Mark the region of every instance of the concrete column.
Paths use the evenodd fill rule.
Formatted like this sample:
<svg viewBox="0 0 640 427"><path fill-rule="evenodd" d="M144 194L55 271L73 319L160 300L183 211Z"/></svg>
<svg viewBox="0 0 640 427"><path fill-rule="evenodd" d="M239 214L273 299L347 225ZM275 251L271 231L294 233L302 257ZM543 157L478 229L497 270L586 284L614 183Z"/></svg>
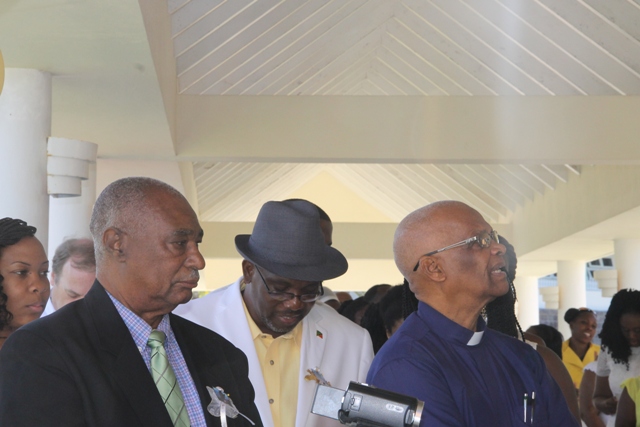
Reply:
<svg viewBox="0 0 640 427"><path fill-rule="evenodd" d="M90 237L89 226L92 208L96 197L96 167L97 145L83 141L51 137L48 143L48 191L51 196L49 215L49 254L52 255L59 244L67 238Z"/></svg>
<svg viewBox="0 0 640 427"><path fill-rule="evenodd" d="M559 292L558 323L558 329L566 339L571 335L569 326L564 320L564 314L570 307L578 308L586 306L586 263L583 261L558 261L558 268L557 277Z"/></svg>
<svg viewBox="0 0 640 427"><path fill-rule="evenodd" d="M44 247L48 248L48 229L49 197L47 191L47 140L51 131L51 105L52 94L50 74L36 70L7 68L5 72L5 83L0 99L0 158L2 162L0 169L0 218L5 217L19 218L38 228L37 235Z"/></svg>
<svg viewBox="0 0 640 427"><path fill-rule="evenodd" d="M517 276L514 282L516 288L517 300L517 317L520 324L523 329L524 330L533 325L539 324L539 302L538 279L537 277Z"/></svg>
<svg viewBox="0 0 640 427"><path fill-rule="evenodd" d="M614 259L617 272L618 282L618 289L629 288L640 289L640 257L640 239L614 239Z"/></svg>

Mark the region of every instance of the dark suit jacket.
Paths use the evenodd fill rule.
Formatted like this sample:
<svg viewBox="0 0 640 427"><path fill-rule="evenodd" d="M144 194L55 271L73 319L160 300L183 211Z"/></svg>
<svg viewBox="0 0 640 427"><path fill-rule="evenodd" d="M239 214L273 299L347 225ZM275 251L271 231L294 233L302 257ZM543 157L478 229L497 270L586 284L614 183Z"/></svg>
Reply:
<svg viewBox="0 0 640 427"><path fill-rule="evenodd" d="M70 304L49 316L26 325L11 335L0 352L0 425L10 427L73 426L127 427L134 426L171 427L172 423L150 374L126 326L103 287L97 281L84 299ZM220 386L228 393L239 411L255 422L257 426L262 426L254 401L254 391L248 379L248 365L246 356L229 342L216 333L170 313L170 322L198 392L208 426L220 426L220 419L209 414L205 407L212 401L205 386ZM229 426L250 426L249 422L239 416L235 419L227 418Z"/></svg>

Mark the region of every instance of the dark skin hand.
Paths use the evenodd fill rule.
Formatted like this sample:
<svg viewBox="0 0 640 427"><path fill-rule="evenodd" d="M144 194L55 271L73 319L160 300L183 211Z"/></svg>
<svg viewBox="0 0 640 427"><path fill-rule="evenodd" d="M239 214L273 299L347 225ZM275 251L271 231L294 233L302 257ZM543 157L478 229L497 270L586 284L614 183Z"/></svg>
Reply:
<svg viewBox="0 0 640 427"><path fill-rule="evenodd" d="M595 406L592 398L595 386L596 378L596 373L585 369L580 386L579 398L581 417L587 427L606 427L605 423L599 418L599 412Z"/></svg>
<svg viewBox="0 0 640 427"><path fill-rule="evenodd" d="M610 388L608 380L608 376L604 377L596 376L596 385L593 400L595 406L599 411L610 415L615 414L617 407L617 399L613 395Z"/></svg>

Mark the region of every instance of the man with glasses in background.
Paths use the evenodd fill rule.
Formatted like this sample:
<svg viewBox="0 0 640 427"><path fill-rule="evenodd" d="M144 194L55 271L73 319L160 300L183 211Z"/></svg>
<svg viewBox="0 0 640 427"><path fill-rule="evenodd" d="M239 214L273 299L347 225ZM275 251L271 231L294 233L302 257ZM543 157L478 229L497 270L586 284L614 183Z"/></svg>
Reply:
<svg viewBox="0 0 640 427"><path fill-rule="evenodd" d="M338 250L328 245L322 230L317 206L305 200L289 200L281 202L267 202L261 209L251 235L238 235L235 239L236 248L242 256L242 277L232 284L179 308L176 313L222 335L242 350L249 358L249 376L256 393L255 402L265 427L323 427L342 425L337 421L310 413L317 383L327 381L334 387L346 389L351 381L364 381L373 357L372 343L368 332L341 316L329 306L317 301L323 294L322 282L339 276L347 272L347 261Z"/></svg>
<svg viewBox="0 0 640 427"><path fill-rule="evenodd" d="M523 425L577 427L579 422L571 415L560 389L548 373L542 358L528 344L487 328L481 313L484 306L509 290L506 272L505 247L500 243L498 235L477 211L461 202L441 201L416 210L401 221L395 233L393 250L396 263L419 302L417 311L410 315L399 329L377 354L367 377L368 384L415 397L425 402L420 426L438 427L449 426L453 427L518 426Z"/></svg>

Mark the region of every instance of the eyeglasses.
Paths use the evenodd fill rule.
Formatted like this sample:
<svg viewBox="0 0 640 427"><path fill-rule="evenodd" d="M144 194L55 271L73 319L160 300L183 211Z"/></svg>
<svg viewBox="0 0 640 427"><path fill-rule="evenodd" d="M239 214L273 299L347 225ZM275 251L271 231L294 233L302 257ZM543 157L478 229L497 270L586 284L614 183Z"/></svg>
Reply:
<svg viewBox="0 0 640 427"><path fill-rule="evenodd" d="M257 271L261 278L267 290L267 293L274 299L278 301L287 301L291 300L295 298L299 298L301 302L307 303L316 301L325 293L321 283L317 292L312 294L306 294L298 295L291 293L287 292L275 291L270 290L268 286L266 281L257 266L255 266Z"/></svg>
<svg viewBox="0 0 640 427"><path fill-rule="evenodd" d="M448 246L442 248L425 254L420 258L433 255L447 250L466 245L470 245L476 243L482 248L488 248L491 244L492 239L495 243L500 243L499 238L497 231L493 230L489 232L484 232L478 235ZM419 264L420 260L419 259L413 270L415 272L419 268Z"/></svg>

